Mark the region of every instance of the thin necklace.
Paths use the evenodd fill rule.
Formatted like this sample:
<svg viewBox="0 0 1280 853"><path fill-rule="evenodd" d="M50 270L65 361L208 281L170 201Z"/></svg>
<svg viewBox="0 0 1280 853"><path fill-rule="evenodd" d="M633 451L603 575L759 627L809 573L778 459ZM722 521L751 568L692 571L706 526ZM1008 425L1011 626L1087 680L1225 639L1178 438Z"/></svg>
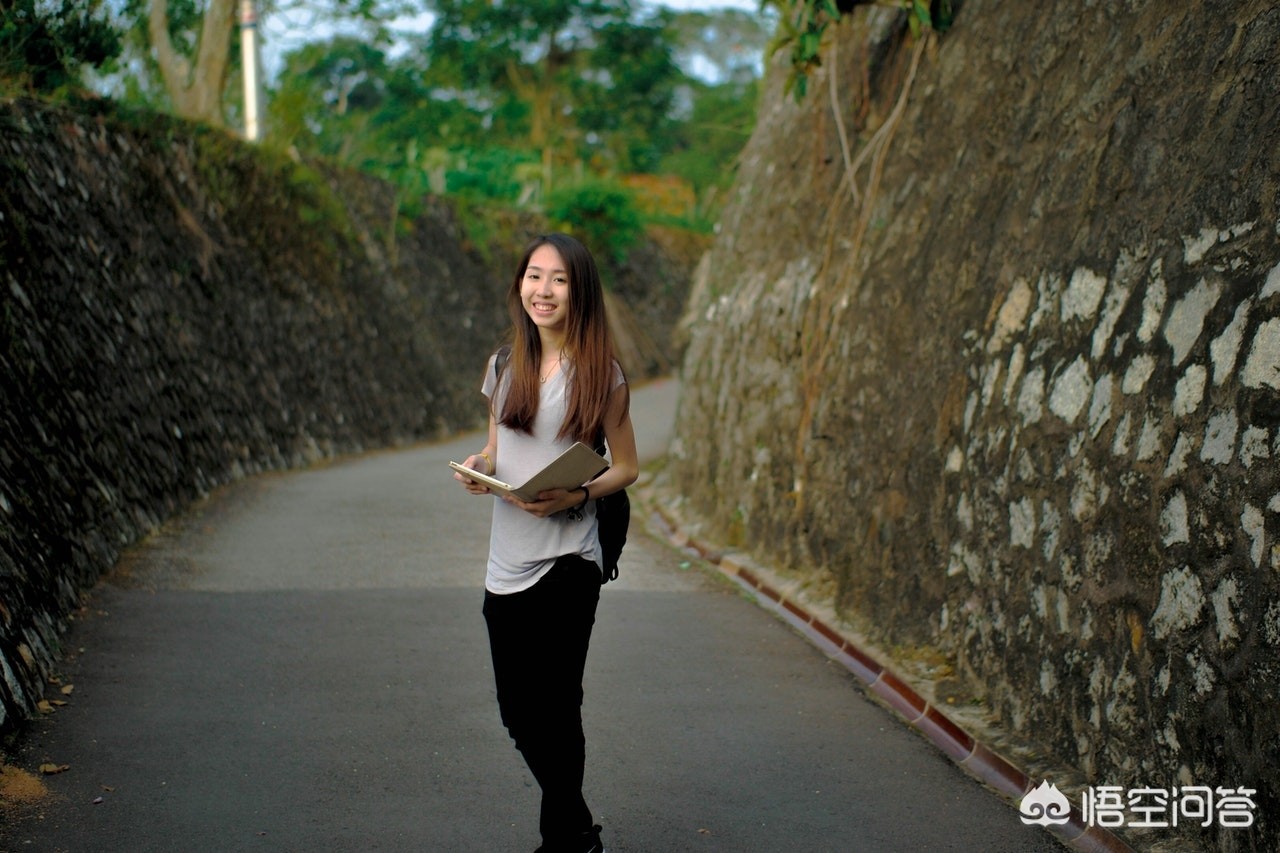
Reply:
<svg viewBox="0 0 1280 853"><path fill-rule="evenodd" d="M540 374L540 383L544 385L559 366L563 355L563 350L560 350L554 363L545 376Z"/></svg>

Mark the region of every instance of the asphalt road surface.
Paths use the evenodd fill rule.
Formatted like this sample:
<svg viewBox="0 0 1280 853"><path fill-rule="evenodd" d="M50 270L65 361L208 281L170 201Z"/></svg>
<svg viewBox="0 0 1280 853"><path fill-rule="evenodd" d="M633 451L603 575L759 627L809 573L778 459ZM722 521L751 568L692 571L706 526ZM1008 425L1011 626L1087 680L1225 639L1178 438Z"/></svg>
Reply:
<svg viewBox="0 0 1280 853"><path fill-rule="evenodd" d="M224 489L129 555L97 589L66 639L61 682L73 686L66 706L32 724L10 752L10 762L32 772L43 762L70 768L44 779L52 794L33 813L0 829L0 851L530 851L537 845L538 790L499 722L480 606L491 497L470 497L452 481L446 462L473 453L483 440L469 434L448 442L360 456L299 472L258 476ZM610 851L1031 851L1064 849L1051 835L1022 824L1014 808L960 770L923 738L865 696L854 678L724 580L648 534L637 519L616 582L604 586L586 676L587 794ZM643 459L661 453L670 431L678 388L669 380L637 389L633 404Z"/></svg>

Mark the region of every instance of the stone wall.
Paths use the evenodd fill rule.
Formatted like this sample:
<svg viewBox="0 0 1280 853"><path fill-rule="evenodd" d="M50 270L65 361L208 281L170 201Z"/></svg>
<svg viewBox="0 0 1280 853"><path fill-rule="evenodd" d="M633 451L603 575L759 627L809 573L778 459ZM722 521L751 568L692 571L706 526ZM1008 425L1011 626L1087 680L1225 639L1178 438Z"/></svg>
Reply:
<svg viewBox="0 0 1280 853"><path fill-rule="evenodd" d="M448 211L433 206L398 229L384 219L393 202L386 187L348 175L325 174L242 145L222 134L158 120L144 128L26 102L0 103L0 325L0 669L0 729L7 730L33 709L59 651L59 634L80 595L121 552L192 501L238 476L370 447L439 436L477 422L476 389L480 329L499 328L494 284L477 261L464 253Z"/></svg>
<svg viewBox="0 0 1280 853"><path fill-rule="evenodd" d="M786 68L776 63L719 237L701 266L684 326L689 341L668 498L711 537L797 571L812 595L824 595L883 646L938 651L1006 728L1044 746L1093 785L1253 787L1257 824L1247 830L1186 827L1134 837L1224 849L1273 849L1280 840L1280 273L1280 8L1267 0L1040 4L965 0L949 35L912 40L902 14L877 8L847 15L824 45L822 65L800 104L781 90Z"/></svg>
<svg viewBox="0 0 1280 853"><path fill-rule="evenodd" d="M10 733L36 707L59 653L60 636L81 595L126 548L212 489L253 472L303 465L329 456L442 436L483 423L478 387L484 358L507 325L504 297L515 249L545 225L522 220L488 264L468 250L447 206L427 199L411 216L391 188L374 180L300 164L218 133L153 116L101 116L19 100L0 103L0 595L0 734ZM679 312L692 263L675 237L639 246L629 267L604 273L639 304L654 271L661 271L660 294L642 311L627 314L622 333L638 360L627 367L639 377L670 364L669 330Z"/></svg>

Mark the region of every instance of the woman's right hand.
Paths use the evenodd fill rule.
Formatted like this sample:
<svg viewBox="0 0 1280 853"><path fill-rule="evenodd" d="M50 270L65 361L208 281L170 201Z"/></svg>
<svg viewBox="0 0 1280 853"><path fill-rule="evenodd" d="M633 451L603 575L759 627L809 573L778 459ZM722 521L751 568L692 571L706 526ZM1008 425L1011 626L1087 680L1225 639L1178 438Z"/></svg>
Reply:
<svg viewBox="0 0 1280 853"><path fill-rule="evenodd" d="M454 472L454 478L461 483L468 492L475 495L489 494L490 490L486 485L466 477L460 472ZM470 456L462 463L465 467L482 472L488 471L488 462L482 454L475 454Z"/></svg>

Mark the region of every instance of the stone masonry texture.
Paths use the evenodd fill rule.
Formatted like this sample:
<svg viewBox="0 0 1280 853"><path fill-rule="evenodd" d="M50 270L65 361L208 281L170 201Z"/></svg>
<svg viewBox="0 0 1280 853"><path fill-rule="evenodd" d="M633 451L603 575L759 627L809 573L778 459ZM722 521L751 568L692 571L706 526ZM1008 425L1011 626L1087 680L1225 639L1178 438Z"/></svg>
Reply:
<svg viewBox="0 0 1280 853"><path fill-rule="evenodd" d="M479 348L464 338L495 322L493 291L480 264L458 248L460 241L446 212L429 209L401 235L393 258L379 217L392 206L384 187L261 157L226 136L163 121L145 128L27 102L0 103L0 375L0 700L0 729L9 730L35 707L60 649L60 635L81 594L130 545L211 489L252 472L305 464L334 454L432 437L474 422L477 368L461 359Z"/></svg>
<svg viewBox="0 0 1280 853"><path fill-rule="evenodd" d="M688 341L668 498L708 536L799 572L885 647L937 649L1006 729L1042 744L1092 785L1254 788L1256 824L1248 829L1185 827L1134 832L1143 843L1187 843L1186 849L1269 850L1280 846L1280 104L1280 8L1270 1L1005 3L965 0L949 33L916 40L899 11L866 8L845 16L824 41L821 64L801 101L783 92L787 50L771 64L758 126L743 155L731 205L699 270L682 330Z"/></svg>

